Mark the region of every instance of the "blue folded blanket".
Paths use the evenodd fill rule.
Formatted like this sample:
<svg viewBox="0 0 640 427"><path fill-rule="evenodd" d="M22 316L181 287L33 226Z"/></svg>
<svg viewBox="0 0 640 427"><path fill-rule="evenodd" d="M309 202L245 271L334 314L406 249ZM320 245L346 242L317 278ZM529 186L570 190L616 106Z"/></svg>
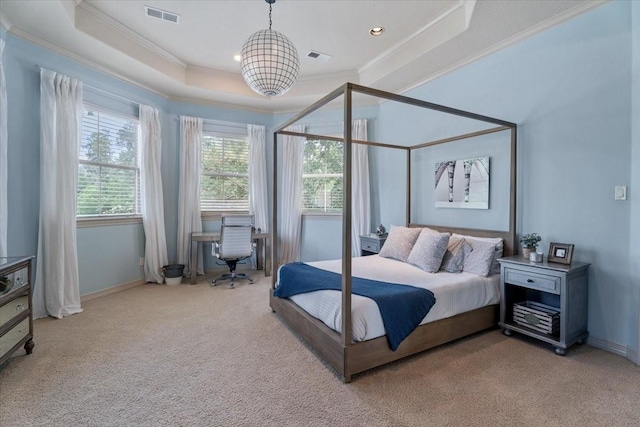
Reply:
<svg viewBox="0 0 640 427"><path fill-rule="evenodd" d="M428 290L408 285L388 283L356 277L352 277L352 293L370 298L376 302L380 311L390 348L395 351L400 344L422 321L436 301L433 293ZM341 275L336 273L316 268L300 262L283 265L280 270L279 284L274 292L275 297L286 298L298 294L320 290L336 290L341 291L342 287Z"/></svg>

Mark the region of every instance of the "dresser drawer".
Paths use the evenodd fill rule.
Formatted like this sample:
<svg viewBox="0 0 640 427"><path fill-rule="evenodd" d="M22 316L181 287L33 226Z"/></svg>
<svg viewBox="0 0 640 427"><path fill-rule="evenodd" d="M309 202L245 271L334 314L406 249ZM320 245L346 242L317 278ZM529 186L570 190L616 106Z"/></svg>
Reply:
<svg viewBox="0 0 640 427"><path fill-rule="evenodd" d="M552 293L559 294L560 292L560 286L561 278L559 277L510 268L505 268L505 275L504 282L521 286L533 289L537 289Z"/></svg>
<svg viewBox="0 0 640 427"><path fill-rule="evenodd" d="M8 302L0 307L0 328L12 319L25 311L29 309L29 300L28 295L23 295Z"/></svg>
<svg viewBox="0 0 640 427"><path fill-rule="evenodd" d="M29 335L29 318L24 319L24 320L1 336L0 337L0 357L10 350L24 338Z"/></svg>

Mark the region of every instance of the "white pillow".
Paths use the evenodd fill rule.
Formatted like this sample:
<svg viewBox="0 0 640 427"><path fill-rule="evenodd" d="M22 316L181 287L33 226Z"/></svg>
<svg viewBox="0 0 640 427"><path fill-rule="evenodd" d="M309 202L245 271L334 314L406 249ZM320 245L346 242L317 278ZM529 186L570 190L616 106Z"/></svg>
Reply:
<svg viewBox="0 0 640 427"><path fill-rule="evenodd" d="M401 261L406 262L417 239L421 231L421 228L411 228L392 225L387 238L382 248L379 253L379 256L396 259Z"/></svg>
<svg viewBox="0 0 640 427"><path fill-rule="evenodd" d="M427 272L434 273L439 270L448 245L449 237L449 233L441 233L424 227L420 233L414 245L408 258L408 262L418 267Z"/></svg>
<svg viewBox="0 0 640 427"><path fill-rule="evenodd" d="M452 273L459 273L463 271L464 261L468 255L472 251L472 247L466 241L464 238L450 236L447 250L444 255L440 269Z"/></svg>
<svg viewBox="0 0 640 427"><path fill-rule="evenodd" d="M502 238L491 238L479 237L467 235L462 235L454 233L451 237L456 237L463 238L471 244L471 241L475 240L490 243L494 245L495 250L489 274L500 274L500 266L498 260L503 254L504 243Z"/></svg>

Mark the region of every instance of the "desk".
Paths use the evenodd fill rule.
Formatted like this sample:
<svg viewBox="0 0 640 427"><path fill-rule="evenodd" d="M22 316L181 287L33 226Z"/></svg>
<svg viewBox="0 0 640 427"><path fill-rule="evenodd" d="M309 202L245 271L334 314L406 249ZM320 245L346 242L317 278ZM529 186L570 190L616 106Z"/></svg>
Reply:
<svg viewBox="0 0 640 427"><path fill-rule="evenodd" d="M252 233L252 237L256 242L257 246L256 248L257 270L265 269L265 276L269 276L271 267L271 256L270 233ZM191 236L191 284L196 284L198 252L198 242L214 242L220 240L220 232L194 232ZM264 258L263 255L263 248L264 250Z"/></svg>

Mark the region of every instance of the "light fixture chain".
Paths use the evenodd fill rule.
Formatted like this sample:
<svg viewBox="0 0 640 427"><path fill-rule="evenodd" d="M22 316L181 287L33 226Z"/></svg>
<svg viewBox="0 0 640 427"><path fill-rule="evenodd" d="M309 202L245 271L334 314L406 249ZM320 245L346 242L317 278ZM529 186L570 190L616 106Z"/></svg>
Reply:
<svg viewBox="0 0 640 427"><path fill-rule="evenodd" d="M272 26L272 5L273 4L269 3L269 30L271 30Z"/></svg>

